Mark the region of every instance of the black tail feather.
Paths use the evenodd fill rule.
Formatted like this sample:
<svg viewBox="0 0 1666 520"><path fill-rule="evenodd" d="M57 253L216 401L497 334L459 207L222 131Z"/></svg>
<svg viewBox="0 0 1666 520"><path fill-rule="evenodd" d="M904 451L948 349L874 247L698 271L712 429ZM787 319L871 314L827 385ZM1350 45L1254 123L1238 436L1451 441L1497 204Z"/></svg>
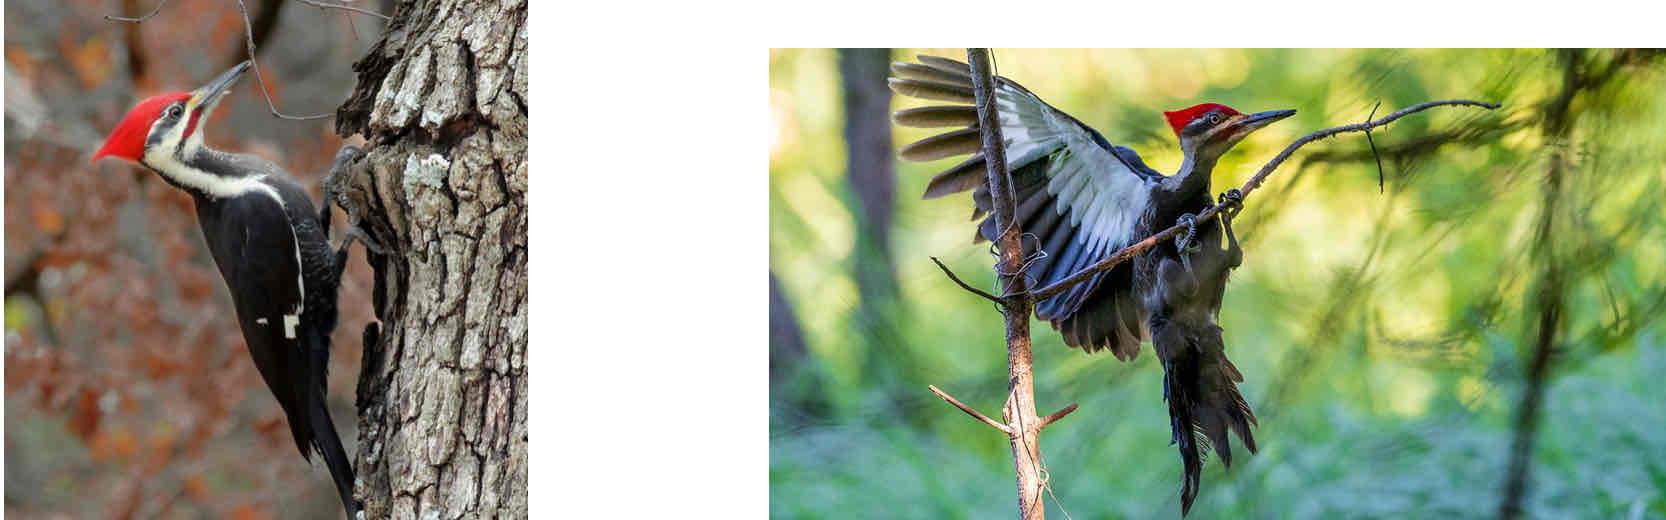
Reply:
<svg viewBox="0 0 1666 520"><path fill-rule="evenodd" d="M1165 374L1164 387L1171 417L1171 443L1177 445L1182 459L1184 472L1181 489L1182 515L1186 515L1198 491L1203 463L1208 447L1212 447L1226 467L1230 467L1232 455L1227 431L1233 432L1253 455L1257 449L1250 427L1256 424L1256 418L1235 384L1243 380L1242 376L1225 355L1218 328L1210 325L1201 334L1187 338L1182 345L1163 345ZM1158 340L1180 339L1172 335L1160 334ZM1169 333L1177 332L1171 324Z"/></svg>
<svg viewBox="0 0 1666 520"><path fill-rule="evenodd" d="M313 425L316 445L330 472L349 520L356 518L358 508L353 496L355 477L351 463L337 434L321 391L313 401L309 415Z"/></svg>
<svg viewBox="0 0 1666 520"><path fill-rule="evenodd" d="M308 368L303 385L304 391L305 420L311 431L311 444L323 458L338 492L348 520L356 520L359 507L353 497L355 478L354 470L331 418L326 401L327 389L327 370L330 338L318 328L309 328ZM334 315L324 317L333 321ZM291 416L292 423L299 418Z"/></svg>

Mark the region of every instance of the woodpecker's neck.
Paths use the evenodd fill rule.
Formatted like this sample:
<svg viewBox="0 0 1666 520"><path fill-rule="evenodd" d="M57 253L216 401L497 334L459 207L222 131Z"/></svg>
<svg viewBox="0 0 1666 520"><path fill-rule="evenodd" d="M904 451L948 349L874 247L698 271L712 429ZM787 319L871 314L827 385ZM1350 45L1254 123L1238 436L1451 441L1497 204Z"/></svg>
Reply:
<svg viewBox="0 0 1666 520"><path fill-rule="evenodd" d="M1210 177L1218 157L1206 154L1200 154L1188 148L1181 166L1177 173L1164 179L1163 187L1183 200L1191 198L1195 194L1209 191Z"/></svg>
<svg viewBox="0 0 1666 520"><path fill-rule="evenodd" d="M264 182L265 173L236 167L236 162L231 160L231 154L209 148L201 144L200 135L185 141L184 146L149 150L141 163L157 172L167 182L198 197L211 200L237 197L253 193L264 193L281 200L274 188Z"/></svg>

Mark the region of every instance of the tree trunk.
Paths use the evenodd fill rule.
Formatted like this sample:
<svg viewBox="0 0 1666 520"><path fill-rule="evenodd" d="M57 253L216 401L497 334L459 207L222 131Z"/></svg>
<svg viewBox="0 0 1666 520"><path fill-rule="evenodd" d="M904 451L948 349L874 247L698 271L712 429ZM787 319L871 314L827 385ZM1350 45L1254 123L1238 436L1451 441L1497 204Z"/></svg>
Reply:
<svg viewBox="0 0 1666 520"><path fill-rule="evenodd" d="M362 217L361 226L388 254L366 254L376 272L375 305L380 325L368 324L364 333L365 358L358 388L357 496L364 504L365 518L527 518L527 510L527 183L527 10L525 2L480 3L457 0L396 1L384 37L355 67L358 85L337 113L337 133L364 135L367 153L353 164L335 202Z"/></svg>
<svg viewBox="0 0 1666 520"><path fill-rule="evenodd" d="M847 147L847 179L856 203L852 211L857 230L849 262L861 299L852 317L852 327L866 344L862 370L864 379L885 390L887 410L910 421L919 417L906 412L916 388L910 378L919 372L918 363L908 348L900 324L906 321L906 308L899 296L895 265L889 241L895 206L896 179L890 115L891 92L886 82L892 49L839 49L838 62L844 105L844 135Z"/></svg>

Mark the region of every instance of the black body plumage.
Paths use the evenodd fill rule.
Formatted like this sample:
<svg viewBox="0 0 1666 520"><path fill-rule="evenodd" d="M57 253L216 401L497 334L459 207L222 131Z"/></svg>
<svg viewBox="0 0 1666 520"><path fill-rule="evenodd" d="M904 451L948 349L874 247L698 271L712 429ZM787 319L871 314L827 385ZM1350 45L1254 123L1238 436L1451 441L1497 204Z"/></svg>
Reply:
<svg viewBox="0 0 1666 520"><path fill-rule="evenodd" d="M305 190L291 176L262 159L204 148L183 164L222 178L255 177L263 187L232 196L215 196L189 186L184 189L192 194L203 236L232 296L236 313L249 352L266 384L284 411L292 436L302 456L310 461L314 452L323 456L350 519L358 508L352 498L354 473L325 403L331 336L336 324L338 288L347 257L347 248L332 249L328 243L329 211L316 209ZM287 316L294 316L294 323L286 323Z"/></svg>

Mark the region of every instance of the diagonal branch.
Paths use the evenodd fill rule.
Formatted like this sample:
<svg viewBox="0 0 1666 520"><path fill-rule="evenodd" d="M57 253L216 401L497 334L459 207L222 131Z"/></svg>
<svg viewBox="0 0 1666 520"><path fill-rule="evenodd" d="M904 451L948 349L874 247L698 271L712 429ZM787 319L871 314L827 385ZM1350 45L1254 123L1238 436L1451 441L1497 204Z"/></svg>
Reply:
<svg viewBox="0 0 1666 520"><path fill-rule="evenodd" d="M391 17L380 13L364 9L342 4L330 3L323 2L316 0L297 0L303 3L322 9L338 9L357 13L382 19L385 21L390 21Z"/></svg>
<svg viewBox="0 0 1666 520"><path fill-rule="evenodd" d="M1316 131L1293 142L1266 164L1248 181L1239 189L1245 199L1263 183L1265 179L1298 149L1311 142L1348 132L1363 132L1386 125L1404 116L1438 106L1473 106L1496 110L1502 104L1465 100L1442 100L1422 103L1405 108L1378 119ZM1080 271L1065 279L1030 293L1034 300L1043 300L1061 293L1101 272L1106 271L1186 229L1186 226L1177 224L1120 250L1099 262ZM1217 205L1209 208L1197 216L1196 223L1201 224L1214 218L1225 205Z"/></svg>
<svg viewBox="0 0 1666 520"><path fill-rule="evenodd" d="M1072 403L1064 408L1044 418L1042 418L1037 428L1042 430L1054 422L1066 416L1074 411L1078 408L1078 404Z"/></svg>
<svg viewBox="0 0 1666 520"><path fill-rule="evenodd" d="M255 56L256 52L256 47L253 35L253 30L244 0L237 0L237 4L245 25L245 39L250 61L262 94L267 103L271 114L281 119L294 120L314 120L332 117L334 113L327 113L304 116L292 116L284 114L277 109L267 88L261 70Z"/></svg>
<svg viewBox="0 0 1666 520"><path fill-rule="evenodd" d="M155 8L148 13L140 17L135 18L110 15L105 15L104 18L108 21L114 22L141 23L157 15L163 7L167 4L167 0L160 0Z"/></svg>
<svg viewBox="0 0 1666 520"><path fill-rule="evenodd" d="M971 286L963 281L957 276L936 257L929 257L948 277L962 288L999 305L1005 305L1004 300L989 293Z"/></svg>
<svg viewBox="0 0 1666 520"><path fill-rule="evenodd" d="M939 389L933 385L928 385L929 390L950 404L960 409L969 415L1005 433L1011 434L1011 429L1004 424L989 417L966 405Z"/></svg>
<svg viewBox="0 0 1666 520"><path fill-rule="evenodd" d="M303 116L294 116L283 113L277 109L273 101L256 58L257 48L255 32L244 0L235 0L243 20L245 29L245 41L248 58L256 77L258 85L271 114L277 118L289 120L315 120L333 117L334 113L326 113ZM134 18L105 15L105 19L114 22L141 23L155 16L166 4L168 0L161 0L151 12L141 17ZM384 15L349 6L324 3L311 0L299 0L305 3L322 8L335 8L389 19ZM275 15L276 7L268 9Z"/></svg>

